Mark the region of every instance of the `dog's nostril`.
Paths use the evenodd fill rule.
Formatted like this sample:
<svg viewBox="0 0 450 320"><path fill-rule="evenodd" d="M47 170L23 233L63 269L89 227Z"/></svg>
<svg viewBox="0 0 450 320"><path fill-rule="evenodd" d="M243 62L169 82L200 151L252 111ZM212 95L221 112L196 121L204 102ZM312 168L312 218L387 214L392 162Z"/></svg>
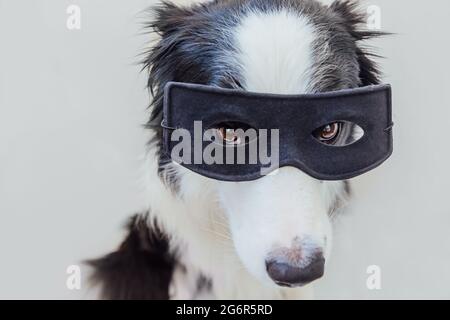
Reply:
<svg viewBox="0 0 450 320"><path fill-rule="evenodd" d="M283 262L278 262L275 260L271 260L266 262L266 268L269 275L271 279L279 285L292 287L295 286L299 286L307 284L321 277L324 272L324 268L325 260L322 253L315 255L311 262L304 266L298 265L300 266L293 265L289 263Z"/></svg>

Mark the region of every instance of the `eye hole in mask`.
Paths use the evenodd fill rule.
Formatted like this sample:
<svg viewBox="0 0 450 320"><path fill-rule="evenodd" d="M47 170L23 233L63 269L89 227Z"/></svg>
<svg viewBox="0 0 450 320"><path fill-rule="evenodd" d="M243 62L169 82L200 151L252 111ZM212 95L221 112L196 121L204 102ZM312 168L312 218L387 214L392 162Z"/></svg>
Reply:
<svg viewBox="0 0 450 320"><path fill-rule="evenodd" d="M236 121L226 121L228 122L223 122L213 125L209 130L209 137L214 136L214 142L227 146L242 146L247 144L258 138L256 130L249 125L245 123Z"/></svg>
<svg viewBox="0 0 450 320"><path fill-rule="evenodd" d="M346 121L337 121L323 126L313 131L313 136L319 141L324 144L337 147L346 146L350 145L361 139L364 135L364 131L361 127L356 124Z"/></svg>

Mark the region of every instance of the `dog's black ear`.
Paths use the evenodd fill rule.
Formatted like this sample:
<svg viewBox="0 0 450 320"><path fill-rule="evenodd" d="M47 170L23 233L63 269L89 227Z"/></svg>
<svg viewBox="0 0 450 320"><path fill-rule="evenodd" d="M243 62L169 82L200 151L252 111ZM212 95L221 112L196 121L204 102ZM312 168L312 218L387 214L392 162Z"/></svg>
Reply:
<svg viewBox="0 0 450 320"><path fill-rule="evenodd" d="M162 35L172 32L176 32L184 23L185 21L192 13L189 8L180 7L170 2L162 1L160 4L155 6L151 9L153 17L152 22L147 26Z"/></svg>
<svg viewBox="0 0 450 320"><path fill-rule="evenodd" d="M180 81L181 76L190 77L194 81L196 75L202 73L195 69L194 59L190 59L189 52L187 53L182 49L184 44L188 42L192 44L192 25L196 23L192 19L195 9L199 6L187 7L180 7L168 2L164 2L151 8L151 21L147 25L147 29L155 33L159 36L156 43L145 53L145 57L142 62L143 68L148 74L148 80L147 85L153 97L151 105L153 107L150 119L147 124L147 127L159 131L159 128L161 120L163 91L166 83L170 81Z"/></svg>
<svg viewBox="0 0 450 320"><path fill-rule="evenodd" d="M359 7L358 2L350 0L336 0L329 6L330 10L334 13L341 19L343 24L348 30L352 32L357 30L361 24L365 22L366 16Z"/></svg>
<svg viewBox="0 0 450 320"><path fill-rule="evenodd" d="M368 39L374 38L389 34L384 32L373 30L368 30L364 27L367 22L367 15L359 6L359 2L352 0L336 0L331 4L329 8L335 16L338 24L339 24L353 37L356 42L356 52L360 70L359 77L361 86L371 85L380 83L380 75L381 73L377 64L373 59L379 57L378 55L372 53L369 48L364 46L361 42Z"/></svg>
<svg viewBox="0 0 450 320"><path fill-rule="evenodd" d="M178 54L179 47L185 38L188 31L186 26L188 18L193 14L188 8L179 7L169 2L163 2L160 4L151 8L152 21L146 26L150 31L157 33L160 37L157 42L147 53L143 63L143 69L149 71L148 86L153 95L159 86L163 86L164 82L171 81L175 76L176 68L174 67Z"/></svg>
<svg viewBox="0 0 450 320"><path fill-rule="evenodd" d="M136 215L131 220L128 225L129 234L120 246L118 250L99 259L86 261L94 270L91 279L92 284L100 286L101 290L101 298L111 300L126 300L169 299L169 287L172 277L175 261L169 250L169 245L167 237L154 223L152 227L149 226L146 216Z"/></svg>

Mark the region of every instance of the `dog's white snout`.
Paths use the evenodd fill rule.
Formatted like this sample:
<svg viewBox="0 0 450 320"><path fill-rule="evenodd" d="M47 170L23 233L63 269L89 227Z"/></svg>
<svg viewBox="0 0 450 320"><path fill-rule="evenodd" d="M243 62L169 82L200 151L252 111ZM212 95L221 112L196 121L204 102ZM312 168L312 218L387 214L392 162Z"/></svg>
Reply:
<svg viewBox="0 0 450 320"><path fill-rule="evenodd" d="M310 279L302 278L305 282L320 274L320 265L324 259L317 255L320 250L326 259L329 252L330 240L325 242L325 238L330 239L331 235L331 226L327 208L327 202L324 196L322 183L308 176L296 168L288 167L282 167L276 176L268 176L255 181L245 183L219 184L220 203L223 207L229 222L230 230L237 253L247 270L255 276L270 285L274 283L274 278L279 278L273 273L269 275L268 268L277 272L295 271L304 275L311 270ZM316 261L316 265L312 264L312 260Z"/></svg>

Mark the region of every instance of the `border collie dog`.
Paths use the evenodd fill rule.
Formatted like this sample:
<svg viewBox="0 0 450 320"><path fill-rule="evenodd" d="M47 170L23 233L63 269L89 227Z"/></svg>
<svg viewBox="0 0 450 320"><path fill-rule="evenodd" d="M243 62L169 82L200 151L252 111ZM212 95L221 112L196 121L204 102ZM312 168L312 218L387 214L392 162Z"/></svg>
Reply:
<svg viewBox="0 0 450 320"><path fill-rule="evenodd" d="M381 33L363 30L365 18L353 1L338 1L326 6L315 0L215 0L184 7L164 2L152 9L153 19L148 28L158 34L158 40L146 56L144 69L149 72L148 86L152 94L151 115L146 127L151 135L145 162L148 205L148 211L136 215L130 220L128 236L116 251L90 263L94 268L93 279L101 288L102 298L109 299L304 299L312 297L312 282L321 277L332 246L332 219L349 197L348 181L319 181L292 167L282 167L277 173L250 182L224 182L206 178L168 160L161 151L163 95L165 84L170 81L185 82L264 93L287 94L315 93L379 84L379 70L362 42ZM354 128L343 128L340 140L354 134Z"/></svg>

